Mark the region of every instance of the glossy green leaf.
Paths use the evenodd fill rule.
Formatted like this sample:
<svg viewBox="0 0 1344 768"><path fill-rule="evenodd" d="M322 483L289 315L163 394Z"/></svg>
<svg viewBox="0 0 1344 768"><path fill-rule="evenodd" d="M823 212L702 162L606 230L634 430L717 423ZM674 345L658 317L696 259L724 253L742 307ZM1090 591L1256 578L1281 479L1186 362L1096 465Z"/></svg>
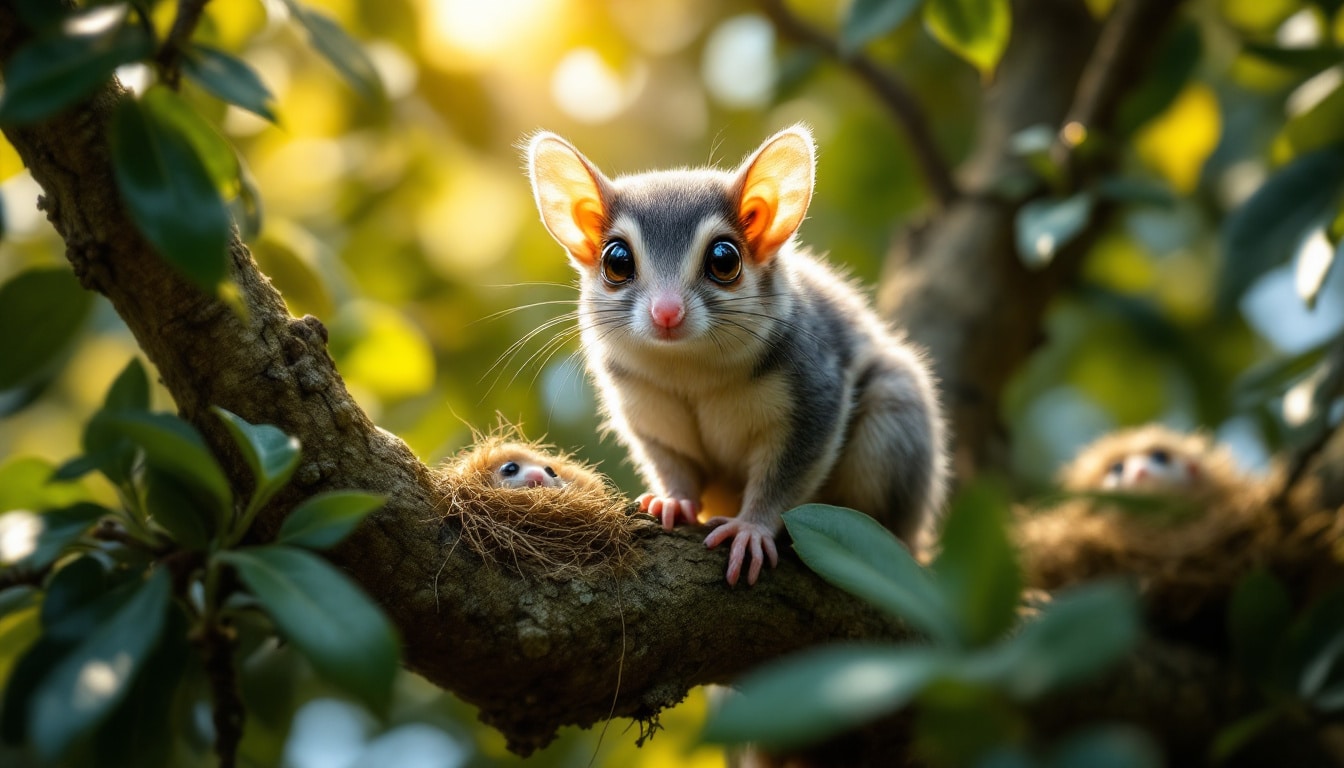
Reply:
<svg viewBox="0 0 1344 768"><path fill-rule="evenodd" d="M68 35L62 27L54 28L16 51L5 67L4 96L0 101L0 122L18 124L42 120L73 104L107 81L117 66L151 56L154 50L154 38L144 27L128 20L128 5L110 5L97 7L80 14L80 27L98 30L88 34Z"/></svg>
<svg viewBox="0 0 1344 768"><path fill-rule="evenodd" d="M91 743L99 765L141 768L166 768L183 764L182 756L173 754L176 741L171 734L189 732L187 724L197 715L196 711L180 705L180 689L194 685L195 679L186 676L188 661L194 650L187 642L189 629L181 611L170 611L159 642L143 663L123 701L107 717L94 734Z"/></svg>
<svg viewBox="0 0 1344 768"><path fill-rule="evenodd" d="M68 268L39 268L21 272L0 286L0 390L9 389L49 373L68 352L90 313L94 296L79 285L78 280Z"/></svg>
<svg viewBox="0 0 1344 768"><path fill-rule="evenodd" d="M1220 730L1215 737L1209 751L1211 759L1218 764L1223 763L1268 730L1279 723L1283 713L1276 708L1267 708L1236 721Z"/></svg>
<svg viewBox="0 0 1344 768"><path fill-rule="evenodd" d="M1202 37L1198 25L1192 22L1183 22L1174 25L1163 37L1154 60L1145 70L1146 74L1138 87L1133 89L1121 100L1115 121L1117 136L1127 136L1167 109L1185 87L1194 73L1203 53Z"/></svg>
<svg viewBox="0 0 1344 768"><path fill-rule="evenodd" d="M40 513L26 510L15 510L0 514L0 540L5 543L0 555L0 568L16 567L32 571L39 571L54 562L70 545L74 543L101 517L112 512L96 504L81 502L70 506L46 511Z"/></svg>
<svg viewBox="0 0 1344 768"><path fill-rule="evenodd" d="M230 215L214 179L190 139L177 126L161 118L156 107L127 98L118 103L112 123L112 156L117 185L136 225L161 255L200 287L212 293L227 274L227 247L230 230Z"/></svg>
<svg viewBox="0 0 1344 768"><path fill-rule="evenodd" d="M32 716L31 700L35 691L64 656L68 649L65 645L53 641L44 635L29 647L17 661L3 687L3 704L0 708L0 737L9 744L21 744L25 739Z"/></svg>
<svg viewBox="0 0 1344 768"><path fill-rule="evenodd" d="M1236 379L1233 384L1233 399L1235 407L1240 410L1247 410L1257 405L1281 396L1294 384L1304 378L1324 360L1325 352L1338 342L1332 339L1291 356L1266 360L1252 367Z"/></svg>
<svg viewBox="0 0 1344 768"><path fill-rule="evenodd" d="M1169 187L1151 181L1121 176L1103 178L1097 185L1096 193L1099 198L1129 205L1140 205L1166 209L1174 208L1176 199Z"/></svg>
<svg viewBox="0 0 1344 768"><path fill-rule="evenodd" d="M1344 63L1344 49L1333 46L1301 47L1287 47L1247 42L1242 45L1245 53L1283 67L1314 73L1339 64Z"/></svg>
<svg viewBox="0 0 1344 768"><path fill-rule="evenodd" d="M1021 207L1016 216L1016 241L1019 257L1028 268L1039 269L1049 265L1058 252L1084 230L1091 216L1094 203L1093 193L1084 191L1065 198L1047 198L1030 201Z"/></svg>
<svg viewBox="0 0 1344 768"><path fill-rule="evenodd" d="M923 0L855 0L851 5L842 27L840 43L842 52L848 55L856 52L869 42L886 34L902 24L920 5Z"/></svg>
<svg viewBox="0 0 1344 768"><path fill-rule="evenodd" d="M31 607L37 602L38 590L33 586L26 584L20 584L0 590L0 619L12 613Z"/></svg>
<svg viewBox="0 0 1344 768"><path fill-rule="evenodd" d="M133 357L118 375L111 386L104 400L103 408L107 410L147 410L150 404L149 381L146 369L138 357Z"/></svg>
<svg viewBox="0 0 1344 768"><path fill-rule="evenodd" d="M80 641L120 608L135 588L135 575L121 570L109 570L97 557L86 555L69 562L57 571L48 584L41 608L41 616L45 636L56 642L71 645Z"/></svg>
<svg viewBox="0 0 1344 768"><path fill-rule="evenodd" d="M231 145L199 111L174 90L162 85L155 85L144 93L140 101L143 108L153 121L186 140L202 163L221 194L226 197L236 194L238 185L239 161Z"/></svg>
<svg viewBox="0 0 1344 768"><path fill-rule="evenodd" d="M89 494L82 486L64 483L54 482L54 466L44 459L33 457L15 457L0 465L0 512L18 509L37 510L69 505L89 499Z"/></svg>
<svg viewBox="0 0 1344 768"><path fill-rule="evenodd" d="M318 495L308 499L289 514L282 526L276 542L316 549L325 549L334 545L343 539L370 513L382 507L385 502L384 497L356 491L338 491Z"/></svg>
<svg viewBox="0 0 1344 768"><path fill-rule="evenodd" d="M723 699L722 705L711 714L701 738L704 742L730 744L752 742L769 748L788 749L807 745L886 715L906 705L950 666L954 658L943 650L925 647L841 645L818 648L760 667L739 682L738 690Z"/></svg>
<svg viewBox="0 0 1344 768"><path fill-rule="evenodd" d="M1046 764L1047 768L1160 768L1166 764L1163 755L1149 736L1137 728L1122 726L1100 726L1070 736L1054 748Z"/></svg>
<svg viewBox="0 0 1344 768"><path fill-rule="evenodd" d="M994 684L1018 700L1030 700L1057 689L1094 678L1129 652L1139 636L1139 615L1137 598L1129 588L1114 583L1094 583L1060 593L1039 617L1024 625L1017 634L979 656L962 670L969 680Z"/></svg>
<svg viewBox="0 0 1344 768"><path fill-rule="evenodd" d="M219 560L234 567L244 584L257 597L290 643L307 657L322 677L357 697L379 712L386 708L398 662L399 644L391 624L363 592L345 575L314 554L290 547L270 546L219 553Z"/></svg>
<svg viewBox="0 0 1344 768"><path fill-rule="evenodd" d="M295 0L284 0L292 15L305 29L314 48L334 66L354 89L364 98L370 101L383 101L385 97L382 81L367 54L359 43L352 39L334 19L322 12L303 5Z"/></svg>
<svg viewBox="0 0 1344 768"><path fill-rule="evenodd" d="M1337 86L1327 95L1306 111L1292 117L1284 127L1282 136L1286 139L1294 155L1300 155L1339 143L1344 140L1344 87Z"/></svg>
<svg viewBox="0 0 1344 768"><path fill-rule="evenodd" d="M160 568L146 581L137 586L132 596L116 611L84 638L50 672L32 696L32 717L28 723L29 737L38 754L49 760L55 759L67 749L74 740L88 732L121 701L145 658L158 642L170 600L171 580L167 570Z"/></svg>
<svg viewBox="0 0 1344 768"><path fill-rule="evenodd" d="M194 44L188 47L183 58L183 70L185 74L219 99L252 112L272 122L277 122L273 109L274 98L255 70L245 62L217 48L199 44Z"/></svg>
<svg viewBox="0 0 1344 768"><path fill-rule="evenodd" d="M947 48L976 67L986 78L993 73L1009 41L1012 19L1008 0L926 0L923 13L924 23L931 35Z"/></svg>
<svg viewBox="0 0 1344 768"><path fill-rule="evenodd" d="M102 421L95 419L86 424L82 439L84 455L65 463L56 473L57 479L73 479L95 469L100 470L116 483L126 483L131 477L137 452L135 444ZM149 380L143 364L136 357L132 359L114 381L105 397L103 410L109 412L126 410L145 411L149 406Z"/></svg>
<svg viewBox="0 0 1344 768"><path fill-rule="evenodd" d="M13 5L23 23L35 31L44 31L65 19L71 9L60 3L53 3L48 0L14 0Z"/></svg>
<svg viewBox="0 0 1344 768"><path fill-rule="evenodd" d="M148 463L183 480L194 483L209 494L222 510L230 510L232 506L232 495L222 471L201 437L193 427L178 417L165 413L105 412L96 413L92 421L124 436L139 446L144 452Z"/></svg>
<svg viewBox="0 0 1344 768"><path fill-rule="evenodd" d="M175 475L151 467L146 470L144 479L146 507L152 521L168 532L176 543L184 549L197 551L205 549L213 535L214 522L216 518L214 502L204 493L191 484L180 481Z"/></svg>
<svg viewBox="0 0 1344 768"><path fill-rule="evenodd" d="M812 569L832 584L899 618L943 644L955 645L960 641L955 620L937 587L907 549L893 534L867 515L850 509L818 504L808 504L785 513L783 519L800 557Z"/></svg>
<svg viewBox="0 0 1344 768"><path fill-rule="evenodd" d="M254 425L226 410L217 406L210 409L220 417L246 460L256 482L249 508L258 508L272 497L288 480L298 465L300 454L300 441L269 424Z"/></svg>
<svg viewBox="0 0 1344 768"><path fill-rule="evenodd" d="M1344 147L1331 147L1298 157L1275 173L1239 208L1224 221L1221 235L1224 257L1216 289L1218 305L1229 310L1246 290L1265 272L1292 257L1307 234L1332 214L1344 188Z"/></svg>
<svg viewBox="0 0 1344 768"><path fill-rule="evenodd" d="M1014 550L1007 534L1007 503L1000 495L984 484L964 489L954 501L944 525L941 541L942 550L931 567L939 586L957 618L961 636L972 646L983 645L1001 636L1014 623L1022 582Z"/></svg>
<svg viewBox="0 0 1344 768"><path fill-rule="evenodd" d="M1290 598L1282 584L1264 569L1250 572L1239 582L1232 596L1228 612L1228 631L1234 658L1250 680L1261 681L1269 669L1275 648L1289 623L1292 613Z"/></svg>

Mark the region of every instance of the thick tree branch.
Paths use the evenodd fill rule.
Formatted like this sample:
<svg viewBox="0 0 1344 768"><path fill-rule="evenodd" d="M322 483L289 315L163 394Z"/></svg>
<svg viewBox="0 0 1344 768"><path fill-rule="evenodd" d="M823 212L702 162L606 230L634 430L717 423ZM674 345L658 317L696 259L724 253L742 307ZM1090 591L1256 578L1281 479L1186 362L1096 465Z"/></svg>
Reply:
<svg viewBox="0 0 1344 768"><path fill-rule="evenodd" d="M1075 277L1084 255L1097 234L1106 211L1097 211L1086 231L1058 253L1048 268L1034 272L1023 265L1015 249L1014 221L1020 201L1007 200L996 193L1005 180L1030 173L1010 144L1014 134L1036 125L1061 126L1069 114L1087 121L1088 130L1106 132L1117 102L1137 81L1136 69L1180 4L1164 0L1121 0L1114 13L1126 23L1113 25L1106 51L1097 46L1099 27L1084 5L1073 0L1018 0L1014 4L1013 37L991 85L985 90L975 150L960 174L969 193L923 227L901 235L893 246L881 291L881 305L889 318L929 350L943 387L944 403L956 436L955 466L959 477L968 477L984 466L1004 466L998 406L1005 383L1040 342L1041 319L1051 299ZM1087 174L1109 167L1116 160L1116 147L1091 159ZM1142 19L1141 34L1130 32L1131 19ZM1104 66L1116 67L1116 73L1099 73Z"/></svg>
<svg viewBox="0 0 1344 768"><path fill-rule="evenodd" d="M928 122L918 101L901 80L860 52L849 56L842 53L838 42L831 36L800 18L788 8L785 0L762 0L762 8L782 35L814 48L841 62L875 94L905 132L918 166L931 195L942 208L953 203L959 194L956 182L930 129Z"/></svg>

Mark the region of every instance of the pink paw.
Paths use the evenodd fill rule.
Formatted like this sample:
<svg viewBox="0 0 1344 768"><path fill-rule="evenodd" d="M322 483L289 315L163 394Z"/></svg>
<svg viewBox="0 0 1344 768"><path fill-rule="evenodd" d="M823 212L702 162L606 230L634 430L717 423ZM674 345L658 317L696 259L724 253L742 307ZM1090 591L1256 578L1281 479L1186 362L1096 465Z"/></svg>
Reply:
<svg viewBox="0 0 1344 768"><path fill-rule="evenodd" d="M751 557L747 578L748 586L756 583L764 561L767 556L773 568L778 562L777 548L774 541L775 531L770 526L737 518L716 517L708 521L708 525L716 527L705 539L706 546L712 549L731 538L732 542L726 578L728 583L735 586L739 579L744 561L749 551Z"/></svg>
<svg viewBox="0 0 1344 768"><path fill-rule="evenodd" d="M694 524L698 522L697 515L699 511L700 505L697 501L670 496L659 496L652 493L645 493L637 498L640 511L646 512L659 519L665 530L671 531L679 519L689 524Z"/></svg>

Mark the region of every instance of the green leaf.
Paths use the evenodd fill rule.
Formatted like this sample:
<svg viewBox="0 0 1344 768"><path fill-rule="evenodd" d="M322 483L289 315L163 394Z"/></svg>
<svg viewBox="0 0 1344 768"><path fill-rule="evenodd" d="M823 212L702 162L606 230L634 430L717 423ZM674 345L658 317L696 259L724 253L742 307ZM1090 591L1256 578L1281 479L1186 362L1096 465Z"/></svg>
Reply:
<svg viewBox="0 0 1344 768"><path fill-rule="evenodd" d="M1233 386L1233 403L1236 410L1248 410L1282 395L1294 384L1306 376L1320 365L1328 349L1339 342L1336 338L1294 355L1262 361L1253 366L1235 380Z"/></svg>
<svg viewBox="0 0 1344 768"><path fill-rule="evenodd" d="M1094 198L1091 192L1083 191L1066 198L1049 198L1034 200L1022 206L1016 215L1016 240L1019 257L1028 268L1035 269L1043 268L1051 262L1058 251L1074 239L1086 226L1092 213Z"/></svg>
<svg viewBox="0 0 1344 768"><path fill-rule="evenodd" d="M1246 290L1266 271L1290 258L1308 233L1321 224L1332 213L1344 187L1344 147L1330 147L1298 157L1275 173L1240 207L1224 221L1221 238L1225 254L1216 289L1218 305L1225 310L1230 309Z"/></svg>
<svg viewBox="0 0 1344 768"><path fill-rule="evenodd" d="M29 737L38 754L49 760L57 758L79 737L92 729L123 697L148 653L157 644L170 600L171 582L168 570L160 568L146 581L136 587L134 593L117 612L100 624L54 667L32 697L32 717L28 723Z"/></svg>
<svg viewBox="0 0 1344 768"><path fill-rule="evenodd" d="M1340 143L1344 138L1344 91L1344 87L1336 86L1332 91L1308 110L1295 116L1284 126L1283 135L1295 156Z"/></svg>
<svg viewBox="0 0 1344 768"><path fill-rule="evenodd" d="M1186 86L1202 57L1203 47L1202 38L1198 25L1191 22L1183 22L1175 25L1165 34L1153 63L1141 83L1121 100L1116 117L1116 136L1127 137L1150 120L1166 110Z"/></svg>
<svg viewBox="0 0 1344 768"><path fill-rule="evenodd" d="M41 616L45 636L56 642L71 645L80 641L120 608L135 588L134 575L125 571L109 571L100 560L87 554L64 565L49 582L41 608Z"/></svg>
<svg viewBox="0 0 1344 768"><path fill-rule="evenodd" d="M278 545L221 552L217 559L234 567L244 584L257 597L288 640L308 658L322 677L358 697L378 712L386 708L398 662L399 643L391 625L365 594L342 573L320 558L303 550Z"/></svg>
<svg viewBox="0 0 1344 768"><path fill-rule="evenodd" d="M274 98L254 69L242 60L216 48L194 43L185 50L183 60L183 70L185 74L219 99L247 110L274 123L277 119L273 109Z"/></svg>
<svg viewBox="0 0 1344 768"><path fill-rule="evenodd" d="M886 34L902 24L919 6L923 0L855 0L850 7L842 28L840 43L842 53L849 56L858 51L869 42Z"/></svg>
<svg viewBox="0 0 1344 768"><path fill-rule="evenodd" d="M126 97L119 102L112 122L112 157L117 184L128 209L141 232L167 261L206 291L213 291L227 274L227 248L230 230L229 213L214 179L190 139L176 125L163 119L155 102L141 103Z"/></svg>
<svg viewBox="0 0 1344 768"><path fill-rule="evenodd" d="M35 587L25 584L20 584L0 590L0 618L32 606L36 603L38 591ZM0 684L4 683L0 679Z"/></svg>
<svg viewBox="0 0 1344 768"><path fill-rule="evenodd" d="M68 649L45 636L40 636L17 661L3 687L3 704L0 708L0 739L9 744L20 744L24 741L32 714L31 699L38 686L46 679L50 672L60 661Z"/></svg>
<svg viewBox="0 0 1344 768"><path fill-rule="evenodd" d="M192 686L197 680L186 676L188 660L192 650L187 641L189 629L181 611L170 611L160 641L146 659L123 700L98 728L91 743L99 765L144 768L168 768L183 762L180 756L174 761L176 740L174 734L191 732L183 721L189 722L198 714L195 709L180 706L179 689Z"/></svg>
<svg viewBox="0 0 1344 768"><path fill-rule="evenodd" d="M955 620L936 586L900 541L872 518L855 510L819 504L808 504L785 513L783 518L798 554L807 565L830 583L899 618L943 644L956 645L959 641Z"/></svg>
<svg viewBox="0 0 1344 768"><path fill-rule="evenodd" d="M129 439L143 449L148 463L183 480L194 483L209 494L223 512L232 511L232 495L222 470L200 436L192 426L178 417L165 413L111 412L104 411L94 415L92 421Z"/></svg>
<svg viewBox="0 0 1344 768"><path fill-rule="evenodd" d="M37 510L68 505L88 499L88 492L81 486L54 482L54 469L51 463L36 457L16 457L0 466L0 512L18 509Z"/></svg>
<svg viewBox="0 0 1344 768"><path fill-rule="evenodd" d="M1124 726L1101 726L1094 727L1070 737L1054 749L1046 765L1050 768L1161 768L1165 763L1163 756L1149 736L1136 728Z"/></svg>
<svg viewBox="0 0 1344 768"><path fill-rule="evenodd" d="M284 0L292 15L305 29L314 48L332 64L355 90L366 100L380 102L386 99L381 79L368 56L360 44L350 38L335 20L320 11L307 7L294 0Z"/></svg>
<svg viewBox="0 0 1344 768"><path fill-rule="evenodd" d="M1283 67L1314 73L1344 62L1344 50L1334 46L1304 47L1284 47L1245 41L1242 48L1245 53Z"/></svg>
<svg viewBox="0 0 1344 768"><path fill-rule="evenodd" d="M1127 653L1139 637L1138 601L1130 589L1116 583L1093 583L1061 593L1036 619L1026 624L1018 634L982 654L961 670L969 681L993 683L1018 700L1030 700L1057 689L1095 677Z"/></svg>
<svg viewBox="0 0 1344 768"><path fill-rule="evenodd" d="M226 197L236 194L238 185L239 162L233 149L226 139L190 104L178 93L163 85L156 85L147 90L141 98L142 107L153 121L186 140L202 163L221 194Z"/></svg>
<svg viewBox="0 0 1344 768"><path fill-rule="evenodd" d="M1289 595L1283 585L1263 568L1247 574L1238 584L1232 596L1228 612L1228 631L1234 658L1249 680L1257 682L1263 681L1270 668L1275 649L1291 619L1292 613Z"/></svg>
<svg viewBox="0 0 1344 768"><path fill-rule="evenodd" d="M712 713L701 738L703 742L729 744L752 742L769 748L788 749L811 744L894 711L906 705L951 664L952 657L944 651L926 647L843 645L818 648L760 667L741 680L737 692L724 698L721 707Z"/></svg>
<svg viewBox="0 0 1344 768"><path fill-rule="evenodd" d="M54 562L70 545L74 543L103 515L111 514L111 510L92 503L82 502L70 506L38 513L25 510L17 510L0 514L0 568L14 567L32 571L39 571Z"/></svg>
<svg viewBox="0 0 1344 768"><path fill-rule="evenodd" d="M1150 206L1163 209L1171 209L1176 205L1176 199L1169 188L1157 183L1140 179L1120 176L1103 178L1097 185L1096 193L1099 198L1129 205L1141 206Z"/></svg>
<svg viewBox="0 0 1344 768"><path fill-rule="evenodd" d="M931 567L946 601L957 616L961 636L972 646L980 646L998 638L1014 623L1022 581L1014 550L1007 534L1006 501L987 485L977 485L962 491L954 501L944 526L941 542L942 551Z"/></svg>
<svg viewBox="0 0 1344 768"><path fill-rule="evenodd" d="M1322 260L1299 257L1296 266L1295 283L1300 297L1308 309L1314 309L1321 290L1344 249L1344 242L1328 246L1329 251L1323 254Z"/></svg>
<svg viewBox="0 0 1344 768"><path fill-rule="evenodd" d="M185 550L205 550L213 535L214 513L214 502L193 485L179 480L172 474L151 467L146 470L144 481L146 491L145 504L152 520L168 532L176 543Z"/></svg>
<svg viewBox="0 0 1344 768"><path fill-rule="evenodd" d="M284 521L276 541L280 543L319 549L325 549L334 545L347 536L367 515L383 506L385 498L378 495L352 491L336 491L311 497L294 510Z"/></svg>
<svg viewBox="0 0 1344 768"><path fill-rule="evenodd" d="M256 484L248 508L257 509L273 496L288 480L298 465L300 454L300 442L271 424L254 425L227 410L214 405L211 410L219 416L242 453L252 472Z"/></svg>
<svg viewBox="0 0 1344 768"><path fill-rule="evenodd" d="M20 273L0 286L0 390L10 389L52 372L56 365L68 352L91 311L93 296L82 288L73 273L67 268L31 269Z"/></svg>
<svg viewBox="0 0 1344 768"><path fill-rule="evenodd" d="M5 91L0 103L0 122L14 124L29 123L47 118L90 94L108 79L119 65L152 56L155 43L152 35L140 24L128 23L128 5L107 5L77 15L80 28L96 27L97 31L88 34L66 35L63 28L55 28L16 51L5 68Z"/></svg>
<svg viewBox="0 0 1344 768"><path fill-rule="evenodd" d="M1210 758L1216 764L1223 763L1279 722L1283 712L1275 708L1267 708L1239 720L1221 729L1216 735L1210 749Z"/></svg>
<svg viewBox="0 0 1344 768"><path fill-rule="evenodd" d="M143 411L149 408L150 401L148 376L144 367L139 358L133 357L113 382L105 398L103 406L104 410L132 410Z"/></svg>
<svg viewBox="0 0 1344 768"><path fill-rule="evenodd" d="M992 74L1009 42L1011 26L1011 12L1008 0L927 0L924 6L923 18L926 27L932 36L948 49L973 65L987 78Z"/></svg>

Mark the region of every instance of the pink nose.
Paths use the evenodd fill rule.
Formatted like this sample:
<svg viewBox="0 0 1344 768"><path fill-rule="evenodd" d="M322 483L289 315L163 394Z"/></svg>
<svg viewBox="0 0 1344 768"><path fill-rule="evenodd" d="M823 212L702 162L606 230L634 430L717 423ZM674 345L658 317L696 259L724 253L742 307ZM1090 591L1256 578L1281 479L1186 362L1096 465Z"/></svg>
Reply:
<svg viewBox="0 0 1344 768"><path fill-rule="evenodd" d="M655 325L665 329L672 329L678 327L685 317L685 309L680 297L672 295L665 295L655 298L651 305L651 314Z"/></svg>
<svg viewBox="0 0 1344 768"><path fill-rule="evenodd" d="M547 476L541 470L535 469L531 469L524 474L524 485L529 488L540 487L547 485Z"/></svg>

